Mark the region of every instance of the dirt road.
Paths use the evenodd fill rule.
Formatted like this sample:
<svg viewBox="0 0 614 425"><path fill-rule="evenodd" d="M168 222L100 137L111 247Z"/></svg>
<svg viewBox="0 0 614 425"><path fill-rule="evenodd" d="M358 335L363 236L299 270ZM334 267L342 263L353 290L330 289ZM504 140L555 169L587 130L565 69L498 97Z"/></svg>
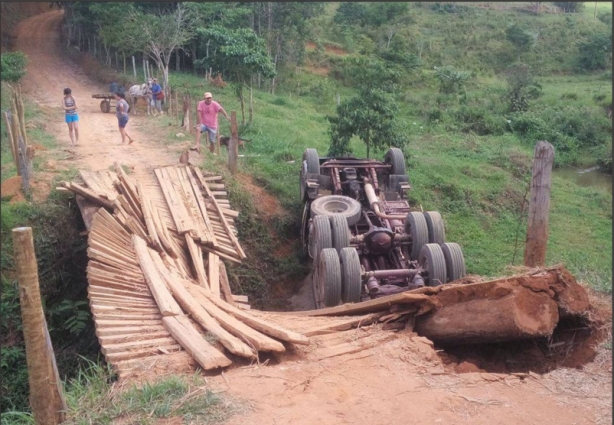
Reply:
<svg viewBox="0 0 614 425"><path fill-rule="evenodd" d="M360 352L320 360L319 353L334 342L319 337L305 353L289 353L279 362L272 360L266 365L237 368L207 379L216 389L249 409L230 418L228 424L306 424L330 425L345 424L495 424L542 425L605 424L611 422L611 359L602 356L582 369L559 369L544 375L522 375L485 373L478 361L449 367L442 352L413 333L386 333L391 336ZM177 163L177 153L156 141L155 130L147 127L155 118L142 116L132 117L128 128L137 142L132 146L121 145L115 115L100 112L99 101L91 98L91 94L106 91L61 56L58 36L62 13L55 11L33 17L19 24L16 48L29 54L30 62L22 85L26 94L45 108L52 108L58 120L49 124L49 129L57 138L63 150L70 144L60 108L63 87L70 86L80 106L80 146L72 149L76 155L71 164L93 170L105 169L115 161L135 165L135 174L145 173L152 166ZM367 331L357 330L346 334L347 341L355 341Z"/></svg>
<svg viewBox="0 0 614 425"><path fill-rule="evenodd" d="M134 167L136 176L154 166L174 164L178 162L177 146L168 149L157 141L155 135L159 129L151 126L151 122L157 118L143 115L131 116L126 130L136 141L131 145L122 145L114 110L109 113L102 113L99 105L101 100L92 98L91 94L107 92L108 88L90 79L72 63L62 56L59 34L63 11L53 11L32 17L20 23L17 28L16 49L24 52L28 55L29 61L26 74L21 83L24 93L44 108L52 108L57 111L57 120L49 123L48 131L55 135L61 147L73 154L68 164L95 170L107 169L115 161ZM60 108L64 87L70 87L79 107L79 146L71 147L67 128Z"/></svg>

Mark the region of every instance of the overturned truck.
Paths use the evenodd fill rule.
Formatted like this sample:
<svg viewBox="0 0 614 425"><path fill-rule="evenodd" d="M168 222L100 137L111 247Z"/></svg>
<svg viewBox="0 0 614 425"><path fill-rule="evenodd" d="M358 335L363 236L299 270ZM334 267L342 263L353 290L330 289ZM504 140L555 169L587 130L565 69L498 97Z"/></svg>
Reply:
<svg viewBox="0 0 614 425"><path fill-rule="evenodd" d="M306 149L303 154L300 176L300 195L304 206L301 235L304 252L313 259L312 277L314 298L317 308L331 307L340 303L359 302L426 286L437 286L462 278L465 274L465 264L461 247L456 243L446 242L444 223L438 211L412 211L406 196L411 188L409 177L406 172L404 155L399 148L390 148L382 161L371 159L358 159L350 155L335 157L320 157L315 149Z"/></svg>

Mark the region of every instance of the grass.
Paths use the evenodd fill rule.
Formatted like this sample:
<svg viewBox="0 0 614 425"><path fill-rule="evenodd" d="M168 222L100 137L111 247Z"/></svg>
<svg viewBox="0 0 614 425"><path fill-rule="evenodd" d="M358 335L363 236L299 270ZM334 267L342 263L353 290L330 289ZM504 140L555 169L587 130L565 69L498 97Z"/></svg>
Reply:
<svg viewBox="0 0 614 425"><path fill-rule="evenodd" d="M113 374L111 370L91 361L88 367L80 371L78 376L66 383L66 396L68 408L66 425L110 424L116 421L134 424L155 424L157 419L180 417L184 423L214 424L222 422L245 408L236 400L230 401L211 391L202 376L197 373L191 376L176 375L117 390L113 383Z"/></svg>

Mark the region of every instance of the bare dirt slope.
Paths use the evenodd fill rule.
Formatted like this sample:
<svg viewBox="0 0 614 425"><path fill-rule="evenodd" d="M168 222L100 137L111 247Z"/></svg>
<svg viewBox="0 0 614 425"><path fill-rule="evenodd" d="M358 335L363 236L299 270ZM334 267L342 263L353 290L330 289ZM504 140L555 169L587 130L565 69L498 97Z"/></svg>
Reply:
<svg viewBox="0 0 614 425"><path fill-rule="evenodd" d="M239 398L250 407L246 412L232 417L228 424L316 424L320 425L347 424L515 424L530 425L603 424L611 422L611 361L607 351L582 369L558 369L543 375L529 374L487 373L478 369L479 362L445 362L446 356L423 339L410 332L391 333L378 327L349 331L336 337L322 336L314 338L311 345L263 364L233 369L208 379L213 386L230 398ZM79 104L81 140L71 164L92 170L107 168L115 161L135 166L135 174L145 174L150 166L177 163L178 154L155 141L155 130L146 128L150 118L142 116L132 117L128 128L137 142L130 146L121 146L114 115L101 113L98 102L90 94L107 91L61 57L58 35L62 12L53 11L27 19L18 26L16 48L29 54L30 62L23 84L25 93L42 106L57 111L57 121L48 125L64 150L70 144L60 108L63 87L70 86ZM339 344L356 345L356 352L329 357Z"/></svg>

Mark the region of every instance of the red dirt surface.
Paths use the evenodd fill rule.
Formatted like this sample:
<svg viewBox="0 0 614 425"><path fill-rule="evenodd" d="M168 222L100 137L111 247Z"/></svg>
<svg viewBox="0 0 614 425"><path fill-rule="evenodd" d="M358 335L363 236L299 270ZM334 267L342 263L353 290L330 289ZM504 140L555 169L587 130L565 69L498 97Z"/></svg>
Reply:
<svg viewBox="0 0 614 425"><path fill-rule="evenodd" d="M503 347L461 347L456 352L446 351L411 332L386 332L378 325L334 335L314 337L310 346L290 348L282 357L272 357L257 364L237 367L207 379L213 390L248 407L246 413L233 416L226 424L291 424L296 425L387 424L562 425L611 423L611 350L596 345L594 359L588 363L574 348L586 323L571 323L562 328L568 335L524 347L520 344ZM58 165L74 165L92 170L105 169L115 161L135 166L135 175L157 165L175 164L190 142L171 151L156 141L155 130L148 126L148 116L131 117L128 130L137 141L131 146L121 145L114 115L100 112L99 102L90 96L106 88L85 77L83 72L62 58L58 34L62 13L54 11L29 18L19 25L15 46L28 54L30 61L23 85L25 94L60 116L59 105L63 88L70 85L79 105L81 140L72 157L58 161ZM603 315L602 328L604 333L611 334L611 301L591 294L596 316ZM65 124L59 119L48 127L56 136L63 150L70 143ZM565 368L556 362L540 376L533 368L553 357L552 352L558 353L557 359L566 359L575 368ZM355 353L322 358L339 344L354 344L361 349ZM260 205L262 216L280 211L278 204L266 201ZM590 337L583 340L581 347L594 345ZM174 418L159 424L180 423ZM258 197L267 195L254 189Z"/></svg>

